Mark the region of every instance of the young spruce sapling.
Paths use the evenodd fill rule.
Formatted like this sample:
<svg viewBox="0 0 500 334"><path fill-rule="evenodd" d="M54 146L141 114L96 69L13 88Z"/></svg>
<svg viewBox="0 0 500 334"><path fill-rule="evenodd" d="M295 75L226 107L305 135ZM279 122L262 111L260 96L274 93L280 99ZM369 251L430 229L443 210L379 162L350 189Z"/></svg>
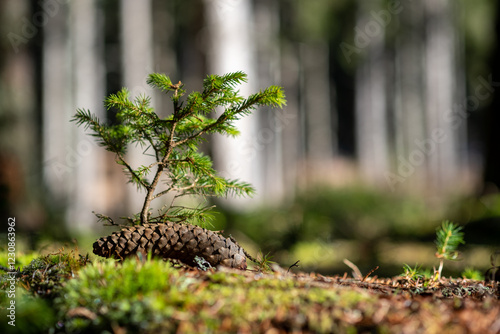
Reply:
<svg viewBox="0 0 500 334"><path fill-rule="evenodd" d="M259 106L282 107L286 104L285 96L281 87L271 86L246 98L240 95L237 86L247 81L247 75L241 71L222 75L208 75L203 82L203 90L191 92L187 96L183 84L179 81L175 85L167 75L154 73L148 76L147 84L169 95L174 107L167 117L160 117L151 106L151 98L147 96L140 96L132 100L129 92L126 88L106 98L105 105L108 110L116 111L117 124L110 125L101 121L88 110L78 109L73 121L91 131L101 146L115 154L117 163L123 166L130 182L146 192L141 212L134 216L132 224L143 225L152 222L179 222L204 223L212 206L204 204L197 207L189 207L178 204L178 199L187 196L198 196L204 199L211 196L224 197L229 195L246 196L254 194L254 188L247 183L222 177L213 169L211 158L199 151L199 145L207 139L205 135L218 134L235 137L240 133L233 122L250 114ZM147 166L133 166L127 159L127 150L130 145L139 145L145 153L155 158L155 162ZM168 194L171 196L156 214L152 214L151 202ZM104 215L97 215L103 219L112 220Z"/></svg>
<svg viewBox="0 0 500 334"><path fill-rule="evenodd" d="M444 221L441 226L441 227L437 229L436 236L436 241L435 241L437 248L435 255L440 260L440 264L438 269L435 275L435 280L440 280L444 263L444 260L458 260L459 256L459 253L457 249L460 244L465 244L464 238L464 234L461 227L449 221Z"/></svg>

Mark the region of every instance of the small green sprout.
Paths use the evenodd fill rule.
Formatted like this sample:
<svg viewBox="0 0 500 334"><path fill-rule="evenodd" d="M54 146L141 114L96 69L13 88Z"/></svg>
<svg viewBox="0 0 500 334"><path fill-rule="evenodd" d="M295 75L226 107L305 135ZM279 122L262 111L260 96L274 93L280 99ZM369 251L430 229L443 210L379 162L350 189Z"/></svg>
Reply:
<svg viewBox="0 0 500 334"><path fill-rule="evenodd" d="M464 234L461 227L449 221L444 221L441 226L441 227L437 229L436 235L437 237L435 242L437 247L437 251L435 255L440 261L439 269L437 271L434 278L436 280L440 280L444 263L444 260L459 260L459 253L457 249L460 244L465 244L464 238Z"/></svg>
<svg viewBox="0 0 500 334"><path fill-rule="evenodd" d="M424 278L424 276L421 272L421 265L420 267L417 263L413 269L409 264L404 264L403 267L404 272L400 275L409 280L416 280L422 278Z"/></svg>
<svg viewBox="0 0 500 334"><path fill-rule="evenodd" d="M267 272L272 271L272 265L276 263L277 262L271 261L271 260L273 256L268 253L264 255L261 251L258 257L259 259L255 261L257 266L257 269L260 271Z"/></svg>

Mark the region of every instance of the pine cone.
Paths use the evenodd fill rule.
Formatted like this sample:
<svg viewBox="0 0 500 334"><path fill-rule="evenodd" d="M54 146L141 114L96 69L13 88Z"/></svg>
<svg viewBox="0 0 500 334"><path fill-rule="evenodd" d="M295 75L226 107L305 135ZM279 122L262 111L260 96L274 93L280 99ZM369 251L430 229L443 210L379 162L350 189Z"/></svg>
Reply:
<svg viewBox="0 0 500 334"><path fill-rule="evenodd" d="M122 259L135 255L139 252L145 255L149 252L154 256L171 259L176 259L189 265L196 265L195 260L196 256L202 257L213 266L222 265L234 268L243 269L247 267L245 254L241 247L229 239L212 231L193 225L167 222L159 224L147 224L139 226L127 227L108 236L98 239L93 245L94 254L107 258L111 257Z"/></svg>

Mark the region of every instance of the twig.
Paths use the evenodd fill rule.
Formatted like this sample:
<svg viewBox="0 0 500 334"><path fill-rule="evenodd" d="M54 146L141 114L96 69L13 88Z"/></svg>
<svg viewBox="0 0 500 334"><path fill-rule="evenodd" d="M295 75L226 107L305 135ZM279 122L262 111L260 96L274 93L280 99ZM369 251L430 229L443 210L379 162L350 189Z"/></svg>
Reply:
<svg viewBox="0 0 500 334"><path fill-rule="evenodd" d="M146 189L149 189L149 185L142 180L136 173L132 168L126 161L122 154L120 153L116 153L116 154L118 158L127 169L128 171L131 175L133 179L137 180L138 183Z"/></svg>
<svg viewBox="0 0 500 334"><path fill-rule="evenodd" d="M379 269L379 266L376 266L376 267L369 271L368 274L367 274L363 277L361 281L363 282L374 272Z"/></svg>
<svg viewBox="0 0 500 334"><path fill-rule="evenodd" d="M353 277L361 280L363 277L360 270L359 269L356 265L347 259L344 259L343 262L353 270Z"/></svg>
<svg viewBox="0 0 500 334"><path fill-rule="evenodd" d="M92 211L92 212L98 219L98 221L108 221L110 225L107 226L120 226L120 224L115 223L111 217Z"/></svg>
<svg viewBox="0 0 500 334"><path fill-rule="evenodd" d="M200 178L196 178L191 185L184 187L177 188L171 187L153 196L153 199L155 199L164 195L168 193L173 191L177 192L190 190L195 188L197 187L197 183L199 179ZM198 187L202 187L204 186L200 186Z"/></svg>
<svg viewBox="0 0 500 334"><path fill-rule="evenodd" d="M297 260L295 263L290 266L289 267L287 270L287 275L288 273L289 272L291 268L295 267L299 267L298 262L299 264L300 260Z"/></svg>

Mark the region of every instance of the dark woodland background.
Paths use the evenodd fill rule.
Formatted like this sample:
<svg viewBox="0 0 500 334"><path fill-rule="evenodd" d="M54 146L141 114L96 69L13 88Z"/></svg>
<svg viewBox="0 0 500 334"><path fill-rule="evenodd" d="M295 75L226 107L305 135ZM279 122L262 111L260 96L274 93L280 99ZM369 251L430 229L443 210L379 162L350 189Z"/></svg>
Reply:
<svg viewBox="0 0 500 334"><path fill-rule="evenodd" d="M154 105L163 113L169 113L170 100L148 88L144 80L150 72L162 72L185 84L188 91L199 89L206 74L244 70L251 78L241 90L245 95L273 84L284 86L288 103L283 111L260 110L239 124L243 133L239 139L214 138L205 148L222 174L250 182L258 189L256 198L219 200L216 226L230 230L253 251L273 252L280 261L293 263L299 257L310 270L335 270L344 256L365 266L416 261L432 263L433 232L443 218L453 219L466 227L467 263L487 267L490 253L500 244L500 196L499 65L500 7L494 0L424 0L420 1L348 0L140 0L37 0L0 1L0 205L4 227L8 216L15 216L19 232L26 236L26 248L38 248L46 240L66 240L72 236L104 233L91 211L104 213L116 218L138 212L142 202L134 187L127 184L112 155L97 146L92 138L70 121L77 107L88 109L110 122L115 120L101 105L105 96L127 86L135 94L153 95ZM130 148L129 157L136 164L145 163L141 150Z"/></svg>

